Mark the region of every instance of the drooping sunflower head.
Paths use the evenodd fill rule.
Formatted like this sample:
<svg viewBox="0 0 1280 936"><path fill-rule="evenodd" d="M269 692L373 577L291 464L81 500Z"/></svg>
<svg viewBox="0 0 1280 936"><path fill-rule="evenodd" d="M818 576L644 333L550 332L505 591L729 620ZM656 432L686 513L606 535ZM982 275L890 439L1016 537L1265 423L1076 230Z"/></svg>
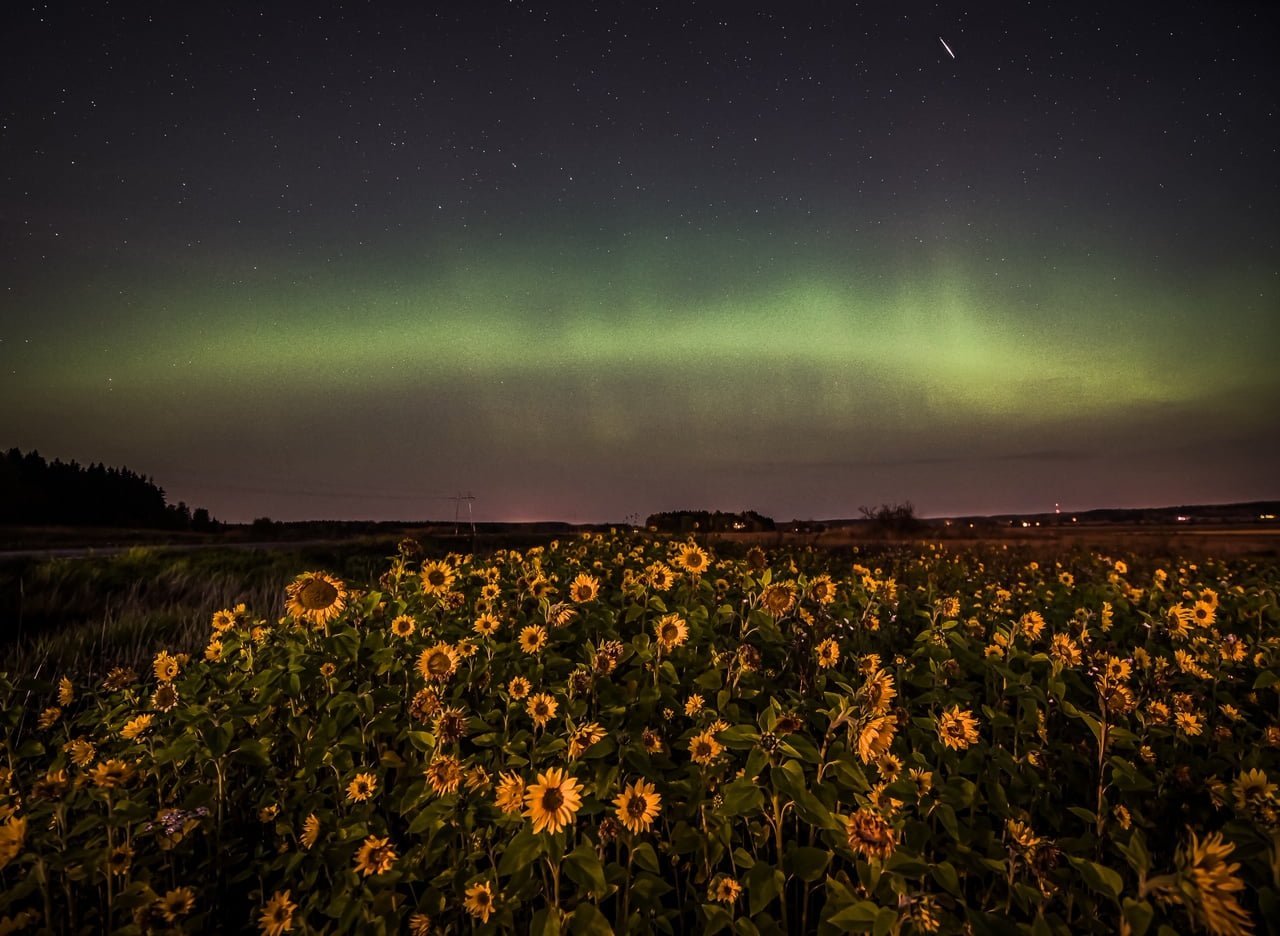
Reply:
<svg viewBox="0 0 1280 936"><path fill-rule="evenodd" d="M517 774L509 772L501 775L495 791L495 802L499 809L508 814L519 813L523 807L525 784L523 778Z"/></svg>
<svg viewBox="0 0 1280 936"><path fill-rule="evenodd" d="M337 618L346 607L347 591L342 581L324 572L317 571L300 574L287 588L286 612L296 620L307 622L319 627Z"/></svg>
<svg viewBox="0 0 1280 936"><path fill-rule="evenodd" d="M308 816L304 822L302 835L300 837L300 842L305 850L312 848L318 839L321 829L321 821L314 812Z"/></svg>
<svg viewBox="0 0 1280 936"><path fill-rule="evenodd" d="M867 807L861 807L848 818L848 828L847 839L849 847L859 856L870 859L875 858L886 860L891 856L896 846L896 834L892 826L876 811Z"/></svg>

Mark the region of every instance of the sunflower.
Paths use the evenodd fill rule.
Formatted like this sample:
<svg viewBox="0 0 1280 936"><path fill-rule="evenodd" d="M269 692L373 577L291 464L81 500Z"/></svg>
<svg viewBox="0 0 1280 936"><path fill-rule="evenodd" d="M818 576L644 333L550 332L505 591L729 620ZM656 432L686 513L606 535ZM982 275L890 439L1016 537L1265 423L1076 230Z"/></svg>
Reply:
<svg viewBox="0 0 1280 936"><path fill-rule="evenodd" d="M58 695L59 705L64 707L68 706L73 702L75 694L74 686L70 679L64 676L59 681Z"/></svg>
<svg viewBox="0 0 1280 936"><path fill-rule="evenodd" d="M133 854L131 849L126 845L121 845L112 849L107 860L107 867L110 873L117 876L126 874L130 867Z"/></svg>
<svg viewBox="0 0 1280 936"><path fill-rule="evenodd" d="M2 869L11 861L21 853L25 842L27 822L25 818L11 817L0 823L0 869Z"/></svg>
<svg viewBox="0 0 1280 936"><path fill-rule="evenodd" d="M483 637L490 637L499 629L500 623L496 617L490 613L485 613L478 616L473 625L473 631Z"/></svg>
<svg viewBox="0 0 1280 936"><path fill-rule="evenodd" d="M1251 769L1242 773L1233 784L1234 799L1237 810L1241 812L1254 811L1260 806L1267 806L1275 800L1277 786L1269 781L1267 774L1262 769Z"/></svg>
<svg viewBox="0 0 1280 936"><path fill-rule="evenodd" d="M1203 628L1212 627L1216 620L1216 612L1214 606L1203 600L1195 602L1191 612L1196 624Z"/></svg>
<svg viewBox="0 0 1280 936"><path fill-rule="evenodd" d="M170 923L175 923L182 917L190 913L196 903L194 893L190 887L180 887L169 891L157 901L157 907L166 921Z"/></svg>
<svg viewBox="0 0 1280 936"><path fill-rule="evenodd" d="M470 916L480 919L482 923L486 923L494 908L494 903L491 882L483 881L467 888L464 908Z"/></svg>
<svg viewBox="0 0 1280 936"><path fill-rule="evenodd" d="M308 850L313 847L318 839L321 829L321 822L317 815L312 812L304 821L302 834L300 838L300 842L304 849Z"/></svg>
<svg viewBox="0 0 1280 936"><path fill-rule="evenodd" d="M781 617L790 611L795 606L797 595L797 588L795 583L790 581L772 583L765 587L760 596L760 605L767 611L776 618Z"/></svg>
<svg viewBox="0 0 1280 936"><path fill-rule="evenodd" d="M865 765L877 761L887 753L894 739L897 727L896 718L885 715L873 717L860 728L856 744L858 756Z"/></svg>
<svg viewBox="0 0 1280 936"><path fill-rule="evenodd" d="M600 583L598 579L586 573L581 573L570 583L569 590L570 598L576 603L581 604L588 603L595 600L600 590Z"/></svg>
<svg viewBox="0 0 1280 936"><path fill-rule="evenodd" d="M423 563L420 575L423 592L428 595L442 595L450 590L456 578L455 572L449 564L438 561L429 561Z"/></svg>
<svg viewBox="0 0 1280 936"><path fill-rule="evenodd" d="M76 738L63 745L63 751L67 752L71 760L76 766L85 767L96 757L96 747L86 739Z"/></svg>
<svg viewBox="0 0 1280 936"><path fill-rule="evenodd" d="M60 720L62 713L62 709L56 706L52 706L45 709L37 719L37 727L42 730L50 728Z"/></svg>
<svg viewBox="0 0 1280 936"><path fill-rule="evenodd" d="M892 754L886 754L876 761L876 766L882 781L887 784L891 784L897 780L901 773L903 765L902 760Z"/></svg>
<svg viewBox="0 0 1280 936"><path fill-rule="evenodd" d="M393 635L400 638L406 638L412 635L416 628L416 621L409 615L402 614L395 617L391 623L390 628Z"/></svg>
<svg viewBox="0 0 1280 936"><path fill-rule="evenodd" d="M275 892L270 901L266 904L259 920L262 936L278 936L292 929L293 921L293 914L297 907L290 899L290 890Z"/></svg>
<svg viewBox="0 0 1280 936"><path fill-rule="evenodd" d="M959 750L964 750L979 740L978 721L968 709L962 709L956 704L944 712L938 720L937 728L940 740L948 747Z"/></svg>
<svg viewBox="0 0 1280 936"><path fill-rule="evenodd" d="M378 788L378 778L372 773L360 773L347 786L347 799L357 803L362 803L375 793Z"/></svg>
<svg viewBox="0 0 1280 936"><path fill-rule="evenodd" d="M443 795L457 791L463 779L463 772L461 762L451 755L443 754L432 758L424 772L424 776L434 792L438 795Z"/></svg>
<svg viewBox="0 0 1280 936"><path fill-rule="evenodd" d="M819 667L825 669L833 667L838 663L840 654L839 646L834 639L829 638L820 642L817 646L815 650Z"/></svg>
<svg viewBox="0 0 1280 936"><path fill-rule="evenodd" d="M153 716L149 714L143 714L134 718L127 722L121 732L122 737L128 740L137 740L149 729L153 720Z"/></svg>
<svg viewBox="0 0 1280 936"><path fill-rule="evenodd" d="M580 787L578 781L570 776L562 768L551 768L537 776L537 783L529 785L525 793L525 816L532 819L534 834L546 831L554 834L570 823L581 806Z"/></svg>
<svg viewBox="0 0 1280 936"><path fill-rule="evenodd" d="M508 814L518 814L522 811L525 788L524 780L516 773L503 773L500 778L495 790L495 803L499 809Z"/></svg>
<svg viewBox="0 0 1280 936"><path fill-rule="evenodd" d="M829 605L834 602L836 595L836 586L828 574L822 574L811 580L809 584L809 594L812 599L822 605Z"/></svg>
<svg viewBox="0 0 1280 936"><path fill-rule="evenodd" d="M1178 729L1185 733L1188 736L1196 736L1202 733L1203 727L1200 717L1196 714L1188 712L1177 712L1175 715L1175 721Z"/></svg>
<svg viewBox="0 0 1280 936"><path fill-rule="evenodd" d="M692 575L697 576L706 571L710 563L710 558L707 552L694 543L687 543L681 547L674 561L679 566Z"/></svg>
<svg viewBox="0 0 1280 936"><path fill-rule="evenodd" d="M670 589L674 583L675 573L666 564L656 561L645 568L642 579L648 586L656 591L664 592Z"/></svg>
<svg viewBox="0 0 1280 936"><path fill-rule="evenodd" d="M212 617L212 627L215 632L222 633L235 626L236 620L236 616L234 612L228 609L223 609L214 613Z"/></svg>
<svg viewBox="0 0 1280 936"><path fill-rule="evenodd" d="M556 714L558 707L558 703L550 694L540 693L530 697L526 705L526 710L537 727L544 727Z"/></svg>
<svg viewBox="0 0 1280 936"><path fill-rule="evenodd" d="M389 844L389 838L379 838L371 835L366 838L358 850L354 860L355 870L365 876L383 873L391 869L397 857L394 847Z"/></svg>
<svg viewBox="0 0 1280 936"><path fill-rule="evenodd" d="M437 714L435 722L435 729L438 745L450 745L460 740L466 733L468 716L464 708L459 706L442 707Z"/></svg>
<svg viewBox="0 0 1280 936"><path fill-rule="evenodd" d="M421 912L414 912L409 919L409 930L410 936L430 936L431 928L431 918L428 914Z"/></svg>
<svg viewBox="0 0 1280 936"><path fill-rule="evenodd" d="M1045 621L1042 615L1036 611L1030 611L1023 615L1019 621L1019 628L1029 641L1034 641L1038 640L1045 627Z"/></svg>
<svg viewBox="0 0 1280 936"><path fill-rule="evenodd" d="M592 746L605 738L607 733L599 723L591 722L577 728L570 732L568 743L568 756L571 760L576 759Z"/></svg>
<svg viewBox="0 0 1280 936"><path fill-rule="evenodd" d="M1110 656L1104 667L1104 673L1107 678L1114 681L1121 681L1130 678L1132 671L1131 663L1127 660L1114 656Z"/></svg>
<svg viewBox="0 0 1280 936"><path fill-rule="evenodd" d="M442 682L447 681L456 670L458 663L458 654L452 646L446 643L439 643L422 651L418 659L417 668L425 680Z"/></svg>
<svg viewBox="0 0 1280 936"><path fill-rule="evenodd" d="M892 675L879 668L877 663L876 668L869 672L860 691L860 697L867 710L873 714L882 715L888 712L893 700L897 695Z"/></svg>
<svg viewBox="0 0 1280 936"><path fill-rule="evenodd" d="M707 896L709 900L730 905L736 901L742 892L742 887L736 879L727 875L723 875L716 878L709 887Z"/></svg>
<svg viewBox="0 0 1280 936"><path fill-rule="evenodd" d="M317 571L300 574L286 589L287 598L286 611L295 620L304 621L318 627L324 626L339 616L346 607L347 591L342 581L324 572Z"/></svg>
<svg viewBox="0 0 1280 936"><path fill-rule="evenodd" d="M885 861L891 856L896 846L896 833L886 820L877 812L864 806L848 817L847 841L850 848L858 855L868 859L877 858Z"/></svg>
<svg viewBox="0 0 1280 936"><path fill-rule="evenodd" d="M1220 832L1210 833L1201 841L1193 830L1189 843L1180 849L1176 857L1184 885L1190 885L1191 895L1183 895L1184 904L1194 920L1216 936L1245 936L1253 929L1249 915L1239 903L1236 895L1246 888L1238 873L1240 866L1238 862L1228 863L1228 859L1235 848L1234 843L1225 843Z"/></svg>
<svg viewBox="0 0 1280 936"><path fill-rule="evenodd" d="M523 628L519 636L520 649L527 654L534 654L540 651L547 643L547 630L540 625L530 625Z"/></svg>
<svg viewBox="0 0 1280 936"><path fill-rule="evenodd" d="M211 639L204 652L205 659L209 662L220 662L223 649L223 645L222 641L215 639Z"/></svg>
<svg viewBox="0 0 1280 936"><path fill-rule="evenodd" d="M162 712L171 711L178 703L180 698L178 690L170 683L162 683L154 692L151 699L152 706Z"/></svg>
<svg viewBox="0 0 1280 936"><path fill-rule="evenodd" d="M1069 635L1062 633L1055 633L1050 644L1049 657L1063 667L1072 667L1077 666L1081 663L1082 655L1078 646Z"/></svg>
<svg viewBox="0 0 1280 936"><path fill-rule="evenodd" d="M933 775L931 771L924 770L923 768L911 768L908 773L908 777L915 786L918 797L924 797L932 788Z"/></svg>
<svg viewBox="0 0 1280 936"><path fill-rule="evenodd" d="M507 686L507 690L510 697L513 701L518 701L527 697L532 688L531 684L528 679L522 676L516 676L511 679Z"/></svg>
<svg viewBox="0 0 1280 936"><path fill-rule="evenodd" d="M499 585L494 581L488 581L482 587L480 593L481 598L486 601L491 602L495 600L499 597L501 590Z"/></svg>
<svg viewBox="0 0 1280 936"><path fill-rule="evenodd" d="M647 831L659 814L661 805L661 796L655 792L655 786L642 779L623 789L620 795L614 799L618 818L627 829L636 834Z"/></svg>
<svg viewBox="0 0 1280 936"><path fill-rule="evenodd" d="M672 613L665 615L654 624L658 642L663 650L670 651L684 644L688 637L688 627L683 618L676 614Z"/></svg>
<svg viewBox="0 0 1280 936"><path fill-rule="evenodd" d="M723 750L723 746L715 737L710 729L692 737L688 748L693 762L705 766L711 765Z"/></svg>
<svg viewBox="0 0 1280 936"><path fill-rule="evenodd" d="M176 658L169 654L167 650L156 655L153 662L153 671L157 679L163 682L170 682L176 678L180 670L180 666Z"/></svg>

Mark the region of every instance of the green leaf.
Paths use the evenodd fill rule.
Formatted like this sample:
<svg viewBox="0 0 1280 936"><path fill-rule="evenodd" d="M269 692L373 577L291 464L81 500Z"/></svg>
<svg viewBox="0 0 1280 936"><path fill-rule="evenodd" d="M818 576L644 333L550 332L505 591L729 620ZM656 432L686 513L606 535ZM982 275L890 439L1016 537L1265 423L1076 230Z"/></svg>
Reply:
<svg viewBox="0 0 1280 936"><path fill-rule="evenodd" d="M731 914L726 908L716 904L702 904L702 910L705 917L705 923L701 931L708 936L712 935L732 926L733 918Z"/></svg>
<svg viewBox="0 0 1280 936"><path fill-rule="evenodd" d="M1144 936L1154 919L1155 911L1150 902L1134 900L1130 898L1125 898L1122 907L1123 914L1131 929L1132 936Z"/></svg>
<svg viewBox="0 0 1280 936"><path fill-rule="evenodd" d="M866 932L875 922L881 908L871 901L861 901L838 911L826 920L826 923L839 929L844 932Z"/></svg>
<svg viewBox="0 0 1280 936"><path fill-rule="evenodd" d="M1267 688L1280 683L1280 675L1272 670L1267 670L1260 673L1255 680L1252 688L1255 690Z"/></svg>
<svg viewBox="0 0 1280 936"><path fill-rule="evenodd" d="M500 876L508 876L528 866L541 854L543 847L542 839L526 828L520 830L504 850L499 863L498 872Z"/></svg>
<svg viewBox="0 0 1280 936"><path fill-rule="evenodd" d="M631 856L633 862L643 870L656 874L661 874L658 857L652 845L646 842L636 846L632 849Z"/></svg>
<svg viewBox="0 0 1280 936"><path fill-rule="evenodd" d="M787 850L783 862L783 870L807 882L814 882L823 876L831 858L831 853L825 849L801 846L793 846Z"/></svg>
<svg viewBox="0 0 1280 936"><path fill-rule="evenodd" d="M614 931L601 911L592 903L584 902L575 909L569 927L570 933L574 936L614 936Z"/></svg>
<svg viewBox="0 0 1280 936"><path fill-rule="evenodd" d="M746 777L727 784L723 789L723 801L720 812L727 817L746 815L758 811L763 807L764 799L763 794L758 784Z"/></svg>
<svg viewBox="0 0 1280 936"><path fill-rule="evenodd" d="M757 915L779 895L784 881L782 873L765 862L757 862L746 874L746 885L749 895L749 911L752 916Z"/></svg>
<svg viewBox="0 0 1280 936"><path fill-rule="evenodd" d="M747 725L734 725L716 734L716 739L730 749L745 750L753 747L760 741L760 736L754 727Z"/></svg>
<svg viewBox="0 0 1280 936"><path fill-rule="evenodd" d="M272 763L267 747L260 739L245 739L232 754L232 759L259 767L271 767Z"/></svg>
<svg viewBox="0 0 1280 936"><path fill-rule="evenodd" d="M530 933L539 936L559 936L561 931L560 922L560 912L558 908L548 907L540 910L535 913L530 924ZM357 901L351 902L358 905Z"/></svg>
<svg viewBox="0 0 1280 936"><path fill-rule="evenodd" d="M1094 890L1107 896L1118 903L1123 889L1123 878L1119 873L1103 865L1072 856L1068 856L1071 864L1079 870L1086 883Z"/></svg>
<svg viewBox="0 0 1280 936"><path fill-rule="evenodd" d="M897 921L897 915L896 911L888 907L884 907L879 910L874 921L872 930L873 936L886 936L892 929Z"/></svg>
<svg viewBox="0 0 1280 936"><path fill-rule="evenodd" d="M581 887L589 891L599 899L606 897L611 889L605 878L603 866L593 847L589 842L584 840L564 858L563 866L568 876Z"/></svg>
<svg viewBox="0 0 1280 936"><path fill-rule="evenodd" d="M958 873L953 865L945 861L933 866L930 873L935 881L947 891L958 897L962 897Z"/></svg>

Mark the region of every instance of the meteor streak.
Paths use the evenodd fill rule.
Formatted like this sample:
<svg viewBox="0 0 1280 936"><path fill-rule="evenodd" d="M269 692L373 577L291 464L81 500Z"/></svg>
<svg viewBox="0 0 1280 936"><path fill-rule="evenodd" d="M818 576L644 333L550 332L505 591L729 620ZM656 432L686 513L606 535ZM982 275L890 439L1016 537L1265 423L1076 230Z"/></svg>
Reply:
<svg viewBox="0 0 1280 936"><path fill-rule="evenodd" d="M942 37L938 37L940 42L946 51L954 61L956 57L954 53L950 47L945 41Z"/></svg>

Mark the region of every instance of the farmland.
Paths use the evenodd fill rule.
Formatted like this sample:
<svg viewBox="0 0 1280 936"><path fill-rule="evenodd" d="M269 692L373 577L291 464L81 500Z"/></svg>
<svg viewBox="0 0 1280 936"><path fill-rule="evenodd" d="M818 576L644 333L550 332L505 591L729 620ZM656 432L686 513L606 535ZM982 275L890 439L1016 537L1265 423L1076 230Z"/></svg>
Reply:
<svg viewBox="0 0 1280 936"><path fill-rule="evenodd" d="M525 932L1248 933L1280 915L1280 698L1280 568L1274 558L1201 552L1182 560L1163 550L953 542L830 546L713 542L609 532L490 552L438 554L406 540L387 558L338 553L191 561L168 593L170 616L148 627L156 603L131 583L166 581L158 559L145 551L49 577L67 596L114 590L137 620L101 628L88 657L53 641L0 679L0 927L70 931L426 932L483 930Z"/></svg>

